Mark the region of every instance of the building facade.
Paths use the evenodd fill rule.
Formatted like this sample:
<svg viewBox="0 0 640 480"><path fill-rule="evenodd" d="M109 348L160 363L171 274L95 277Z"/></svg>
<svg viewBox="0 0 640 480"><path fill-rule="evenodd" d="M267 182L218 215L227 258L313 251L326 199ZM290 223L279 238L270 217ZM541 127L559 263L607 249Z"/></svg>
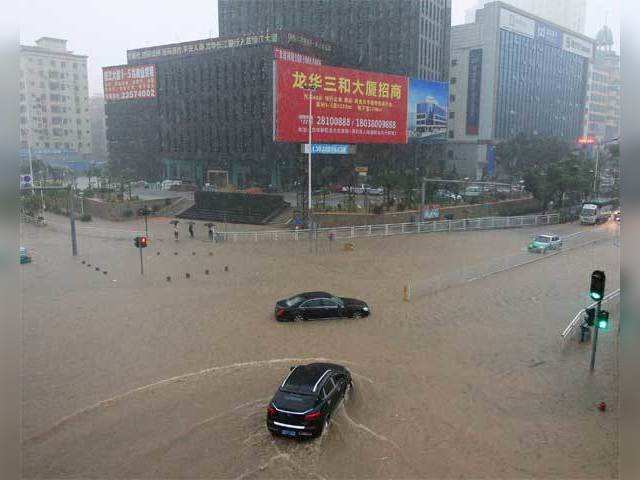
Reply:
<svg viewBox="0 0 640 480"><path fill-rule="evenodd" d="M495 144L519 134L553 136L574 140L583 134L587 86L594 50L593 40L500 2L494 2L477 11L475 23L452 27L452 34L448 160L456 165L456 169L476 178L491 177L496 174L493 150Z"/></svg>
<svg viewBox="0 0 640 480"><path fill-rule="evenodd" d="M89 98L89 108L91 128L92 160L99 162L106 162L108 155L107 149L106 134L105 100L103 96L93 96Z"/></svg>
<svg viewBox="0 0 640 480"><path fill-rule="evenodd" d="M502 0L506 3L526 12L537 16L575 32L584 34L586 26L587 0ZM495 0L477 0L476 5L465 12L465 23L473 23L475 20L475 12Z"/></svg>
<svg viewBox="0 0 640 480"><path fill-rule="evenodd" d="M612 48L614 42L611 30L606 26L601 29L596 38L597 47L589 82L589 90L585 122L585 135L593 138L599 142L618 138L620 134L622 87L620 72L620 56Z"/></svg>
<svg viewBox="0 0 640 480"><path fill-rule="evenodd" d="M77 55L66 49L66 40L46 37L42 37L35 42L35 46L20 45L20 138L21 156L27 156L29 148L33 157L48 162L58 164L87 158L93 151L89 105L87 67L87 56Z"/></svg>
<svg viewBox="0 0 640 480"><path fill-rule="evenodd" d="M244 35L159 46L127 51L128 68L153 72L153 93L139 98L127 98L127 91L122 92L108 83L112 70L121 71L122 67L104 67L109 162L118 170L127 171L146 179L185 179L201 184L223 177L238 187L277 185L285 187L298 177L297 160L300 155L300 145L273 142L273 60L283 55L301 62L324 63L331 59L334 51L333 45L313 37L291 32L280 31L261 35Z"/></svg>
<svg viewBox="0 0 640 480"><path fill-rule="evenodd" d="M283 29L298 31L319 37L331 42L337 46L336 64L355 68L446 82L448 78L449 33L451 21L451 0L405 0L401 1L371 0L218 0L220 34L224 36L252 33L262 33Z"/></svg>

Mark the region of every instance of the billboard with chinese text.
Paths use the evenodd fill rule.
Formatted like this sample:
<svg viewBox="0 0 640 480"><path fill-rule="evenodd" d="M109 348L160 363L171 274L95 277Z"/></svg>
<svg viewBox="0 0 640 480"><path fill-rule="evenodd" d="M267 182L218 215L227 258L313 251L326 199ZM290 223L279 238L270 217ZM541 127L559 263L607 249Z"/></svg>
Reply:
<svg viewBox="0 0 640 480"><path fill-rule="evenodd" d="M312 134L314 143L341 143L345 144L372 143L406 144L410 141L424 142L443 137L446 131L448 84L440 82L430 82L399 76L330 66L310 65L280 60L274 60L274 140L280 142L308 142L309 100L312 94Z"/></svg>
<svg viewBox="0 0 640 480"><path fill-rule="evenodd" d="M156 89L156 68L154 64L148 65L122 66L103 67L103 80L105 101L113 101L133 99L140 99L155 98L157 94Z"/></svg>

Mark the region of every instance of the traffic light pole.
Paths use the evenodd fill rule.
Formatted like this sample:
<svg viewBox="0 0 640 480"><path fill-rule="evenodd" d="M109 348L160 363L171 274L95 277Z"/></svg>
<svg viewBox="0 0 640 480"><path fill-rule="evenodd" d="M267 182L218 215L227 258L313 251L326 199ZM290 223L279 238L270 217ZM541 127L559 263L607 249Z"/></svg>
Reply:
<svg viewBox="0 0 640 480"><path fill-rule="evenodd" d="M144 275L143 260L143 255L142 250L143 250L142 246L140 246L138 247L140 254L140 263L141 275Z"/></svg>
<svg viewBox="0 0 640 480"><path fill-rule="evenodd" d="M590 370L594 371L595 363L597 346L599 327L599 322L598 320L600 316L601 305L601 301L599 301L596 307L594 325L594 332L592 340L592 351L590 365Z"/></svg>

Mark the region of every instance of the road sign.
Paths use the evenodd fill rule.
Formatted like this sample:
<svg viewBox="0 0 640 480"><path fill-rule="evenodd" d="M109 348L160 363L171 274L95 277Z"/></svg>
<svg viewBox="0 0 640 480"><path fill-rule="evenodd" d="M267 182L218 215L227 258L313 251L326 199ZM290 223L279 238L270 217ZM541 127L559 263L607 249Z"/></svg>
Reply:
<svg viewBox="0 0 640 480"><path fill-rule="evenodd" d="M20 175L20 188L23 189L32 188L33 184L33 181L31 175L27 174L23 174L25 175Z"/></svg>
<svg viewBox="0 0 640 480"><path fill-rule="evenodd" d="M344 155L352 153L355 153L355 148L352 148L352 146L347 144L311 144L311 154L331 154ZM308 143L303 144L303 153L308 154L309 152L309 147Z"/></svg>

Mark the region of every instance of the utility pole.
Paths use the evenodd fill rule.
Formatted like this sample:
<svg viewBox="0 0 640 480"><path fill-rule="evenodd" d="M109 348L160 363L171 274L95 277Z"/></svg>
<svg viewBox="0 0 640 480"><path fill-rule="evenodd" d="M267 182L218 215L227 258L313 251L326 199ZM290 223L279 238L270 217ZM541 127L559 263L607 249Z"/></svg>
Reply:
<svg viewBox="0 0 640 480"><path fill-rule="evenodd" d="M308 128L308 193L308 209L309 225L311 225L312 219L311 213L312 209L312 122L313 124L312 115L312 97L313 89L309 89L309 105Z"/></svg>
<svg viewBox="0 0 640 480"><path fill-rule="evenodd" d="M420 215L419 222L423 221L424 217L425 202L426 192L426 178L423 177L422 183L421 194L421 200Z"/></svg>
<svg viewBox="0 0 640 480"><path fill-rule="evenodd" d="M590 370L594 371L595 367L595 363L597 346L599 327L599 322L598 320L600 316L601 306L601 301L598 301L595 312L594 331L592 342L592 349L590 365Z"/></svg>
<svg viewBox="0 0 640 480"><path fill-rule="evenodd" d="M75 218L74 203L74 199L73 184L68 187L69 196L68 194L69 213L71 234L72 250L72 255L77 257L77 244L76 231Z"/></svg>

